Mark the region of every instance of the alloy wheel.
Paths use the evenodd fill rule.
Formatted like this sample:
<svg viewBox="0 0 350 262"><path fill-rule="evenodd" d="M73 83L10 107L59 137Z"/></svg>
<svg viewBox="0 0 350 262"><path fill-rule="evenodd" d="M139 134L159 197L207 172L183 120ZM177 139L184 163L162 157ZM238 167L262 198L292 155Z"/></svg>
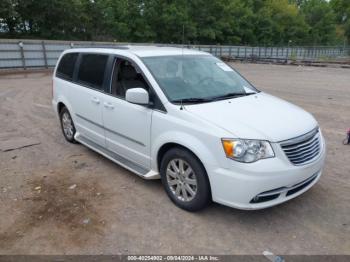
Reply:
<svg viewBox="0 0 350 262"><path fill-rule="evenodd" d="M74 133L74 129L73 122L71 118L71 117L68 112L64 112L62 116L62 125L64 133L68 139L73 139Z"/></svg>
<svg viewBox="0 0 350 262"><path fill-rule="evenodd" d="M192 200L196 195L198 190L197 181L196 175L192 168L187 162L182 159L173 159L168 163L166 171L166 177L168 185L171 191L176 197L178 199L184 202L188 202Z"/></svg>

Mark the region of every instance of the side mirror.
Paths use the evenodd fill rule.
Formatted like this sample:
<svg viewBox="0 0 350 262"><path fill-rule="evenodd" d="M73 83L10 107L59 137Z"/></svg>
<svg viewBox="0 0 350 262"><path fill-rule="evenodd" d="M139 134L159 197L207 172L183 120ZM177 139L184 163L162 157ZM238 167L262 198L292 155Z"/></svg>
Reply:
<svg viewBox="0 0 350 262"><path fill-rule="evenodd" d="M149 103L149 95L147 91L143 88L131 88L126 91L126 95L125 97L126 101L130 102L131 103L143 105L148 105Z"/></svg>

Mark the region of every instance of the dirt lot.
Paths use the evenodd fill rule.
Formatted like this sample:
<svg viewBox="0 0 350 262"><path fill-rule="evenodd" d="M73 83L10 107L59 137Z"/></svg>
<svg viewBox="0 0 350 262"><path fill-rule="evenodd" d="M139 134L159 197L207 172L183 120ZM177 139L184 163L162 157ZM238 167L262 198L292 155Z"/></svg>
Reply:
<svg viewBox="0 0 350 262"><path fill-rule="evenodd" d="M299 105L311 112L318 120L326 138L328 147L328 156L324 174L318 184L302 196L282 205L261 211L241 211L214 204L202 212L190 213L180 210L169 201L159 181L145 181L81 145L73 145L66 142L62 135L56 118L50 106L51 90L51 76L45 73L0 76L0 140L21 137L33 138L41 143L37 145L0 153L0 254L133 254L170 254L208 253L219 254L260 254L266 250L279 254L350 254L350 146L341 145L346 128L350 127L350 69L342 69L244 64L234 64L238 69L260 89Z"/></svg>

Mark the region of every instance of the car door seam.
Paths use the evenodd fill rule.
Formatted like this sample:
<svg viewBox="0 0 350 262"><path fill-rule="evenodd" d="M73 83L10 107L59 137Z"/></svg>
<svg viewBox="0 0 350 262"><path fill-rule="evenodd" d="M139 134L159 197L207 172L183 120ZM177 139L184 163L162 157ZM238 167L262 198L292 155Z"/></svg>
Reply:
<svg viewBox="0 0 350 262"><path fill-rule="evenodd" d="M76 114L76 116L95 125L99 127L103 128L107 131L115 134L126 139L142 146L145 147L145 143L144 145L142 142L135 140L134 139L119 133L112 130L95 122L84 117L79 114Z"/></svg>

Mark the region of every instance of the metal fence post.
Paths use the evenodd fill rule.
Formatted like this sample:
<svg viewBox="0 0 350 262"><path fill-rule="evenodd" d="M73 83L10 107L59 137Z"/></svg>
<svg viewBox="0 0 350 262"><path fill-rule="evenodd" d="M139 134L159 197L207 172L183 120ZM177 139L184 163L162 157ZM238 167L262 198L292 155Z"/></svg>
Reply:
<svg viewBox="0 0 350 262"><path fill-rule="evenodd" d="M237 58L239 58L240 54L240 47L238 45L237 52Z"/></svg>
<svg viewBox="0 0 350 262"><path fill-rule="evenodd" d="M317 50L315 46L314 49L314 61L317 57Z"/></svg>
<svg viewBox="0 0 350 262"><path fill-rule="evenodd" d="M24 55L23 42L19 42L18 45L20 49L21 58L23 70L24 69L25 71L26 67L25 57Z"/></svg>
<svg viewBox="0 0 350 262"><path fill-rule="evenodd" d="M308 49L308 58L311 59L312 59L313 55L313 49L314 48L310 47Z"/></svg>
<svg viewBox="0 0 350 262"><path fill-rule="evenodd" d="M43 41L40 43L42 44L42 48L44 61L45 68L48 68L48 63L46 51L45 42Z"/></svg>
<svg viewBox="0 0 350 262"><path fill-rule="evenodd" d="M283 60L284 54L284 47L282 47L282 55L281 56Z"/></svg>
<svg viewBox="0 0 350 262"><path fill-rule="evenodd" d="M297 60L298 58L301 54L299 46L298 48L297 46L296 55Z"/></svg>
<svg viewBox="0 0 350 262"><path fill-rule="evenodd" d="M247 58L247 47L245 45L245 61Z"/></svg>
<svg viewBox="0 0 350 262"><path fill-rule="evenodd" d="M232 46L230 46L229 49L229 58L233 57L232 56Z"/></svg>

